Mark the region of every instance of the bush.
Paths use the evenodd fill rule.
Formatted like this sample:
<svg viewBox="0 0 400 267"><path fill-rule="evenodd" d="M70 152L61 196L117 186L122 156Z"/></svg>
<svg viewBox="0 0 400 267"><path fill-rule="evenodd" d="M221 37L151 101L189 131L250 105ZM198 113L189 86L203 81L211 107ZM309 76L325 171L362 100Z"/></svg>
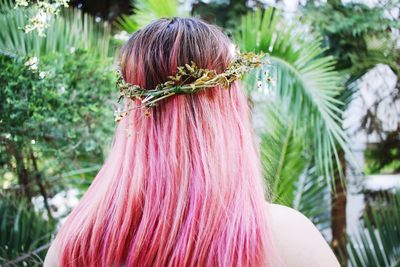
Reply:
<svg viewBox="0 0 400 267"><path fill-rule="evenodd" d="M115 92L114 77L109 60L100 59L88 51L80 50L72 51L68 53L43 56L39 59L35 58L16 58L0 55L0 64L2 71L0 75L0 98L2 102L0 106L0 168L2 177L11 177L3 180L1 188L16 188L29 199L33 196L39 194L46 198L47 188L51 187L53 180L61 178L70 170L77 170L93 163L97 164L102 161L104 146L109 143L114 124L110 99L117 99L111 92ZM61 186L59 180L56 186Z"/></svg>

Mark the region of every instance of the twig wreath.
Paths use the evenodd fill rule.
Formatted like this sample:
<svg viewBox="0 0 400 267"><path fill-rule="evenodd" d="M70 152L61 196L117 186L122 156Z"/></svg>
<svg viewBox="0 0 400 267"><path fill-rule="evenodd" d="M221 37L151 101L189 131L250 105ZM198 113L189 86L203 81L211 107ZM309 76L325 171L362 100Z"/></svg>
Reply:
<svg viewBox="0 0 400 267"><path fill-rule="evenodd" d="M127 83L124 79L120 71L117 71L117 81L116 85L120 92L120 96L118 102L125 98L133 100L136 99L140 100L140 105L133 108L150 108L157 105L160 100L164 99L176 94L191 94L209 88L220 86L228 90L234 81L241 79L243 75L267 63L263 58L267 55L263 53L258 54L251 52L248 53L238 53L230 63L223 73L217 74L215 70L203 69L198 67L195 62L191 61L190 65L188 64L178 67L175 75L169 76L167 81L157 85L152 89L146 89L134 84ZM127 115L130 109L115 113L115 121L119 121ZM187 83L190 79L191 83Z"/></svg>

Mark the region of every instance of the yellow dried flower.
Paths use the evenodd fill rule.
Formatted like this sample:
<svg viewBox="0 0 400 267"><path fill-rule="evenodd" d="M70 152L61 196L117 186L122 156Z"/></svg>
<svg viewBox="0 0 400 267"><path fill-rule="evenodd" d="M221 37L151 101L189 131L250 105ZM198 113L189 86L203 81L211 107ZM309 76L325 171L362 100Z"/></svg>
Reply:
<svg viewBox="0 0 400 267"><path fill-rule="evenodd" d="M135 108L146 107L151 107L156 105L159 101L175 94L191 94L208 88L212 88L220 86L228 89L233 82L242 78L245 73L268 63L264 60L265 54L263 53L258 54L250 52L246 53L238 54L229 64L223 73L217 74L215 70L203 69L199 68L193 60L188 64L178 67L175 75L169 76L166 82L156 85L154 89L147 89L125 82L120 72L116 72L118 76L117 83L120 93L119 101L124 98L141 100L141 105ZM128 113L125 111L117 115L118 121ZM184 83L190 79L191 83ZM147 110L146 115L150 114Z"/></svg>

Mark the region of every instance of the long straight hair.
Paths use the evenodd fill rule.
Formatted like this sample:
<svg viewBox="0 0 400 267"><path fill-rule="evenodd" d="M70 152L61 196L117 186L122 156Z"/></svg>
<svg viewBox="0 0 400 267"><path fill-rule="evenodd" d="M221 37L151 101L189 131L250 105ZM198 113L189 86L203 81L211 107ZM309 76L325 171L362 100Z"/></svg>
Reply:
<svg viewBox="0 0 400 267"><path fill-rule="evenodd" d="M142 109L133 109L118 124L112 147L107 159L79 204L71 213L61 228L56 239L59 249L61 266L258 266L267 266L272 252L269 231L265 190L260 169L260 162L246 97L236 81L229 90L217 87L188 95L176 95L161 101L158 106L149 109L147 116ZM193 18L158 19L132 35L121 51L120 65L123 76L127 82L149 88L166 81L169 75L175 74L177 67L193 61L200 67L222 72L233 57L231 40L217 27Z"/></svg>

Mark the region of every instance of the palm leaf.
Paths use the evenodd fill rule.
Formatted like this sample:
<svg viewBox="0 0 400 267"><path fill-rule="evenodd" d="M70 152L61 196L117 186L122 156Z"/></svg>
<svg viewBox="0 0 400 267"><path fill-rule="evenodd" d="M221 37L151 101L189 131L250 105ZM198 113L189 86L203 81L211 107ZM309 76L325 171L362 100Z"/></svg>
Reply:
<svg viewBox="0 0 400 267"><path fill-rule="evenodd" d="M46 32L46 37L39 37L36 31L26 33L22 30L35 11L35 7L24 9L14 9L10 3L6 1L0 1L0 29L0 53L15 56L39 56L59 52L68 52L80 48L91 51L96 54L102 57L109 57L110 29L94 21L93 17L87 14L83 14L81 10L75 9L64 9L60 15L51 17L50 25Z"/></svg>
<svg viewBox="0 0 400 267"><path fill-rule="evenodd" d="M115 23L117 27L130 33L131 33L139 29L153 21L160 18L165 18L178 16L179 17L185 17L189 16L189 12L187 10L183 9L183 5L180 4L178 0L167 0L163 1L155 0L138 0L132 1L133 11L133 15L129 16L122 16L117 19Z"/></svg>
<svg viewBox="0 0 400 267"><path fill-rule="evenodd" d="M380 199L381 204L379 208L372 208L369 217L364 218L364 223L360 224L358 232L356 234L349 236L349 240L347 248L351 266L358 266L362 267L377 266L392 267L399 266L400 262L400 193L398 190L394 195L386 197Z"/></svg>
<svg viewBox="0 0 400 267"><path fill-rule="evenodd" d="M117 17L114 23L116 26L116 27L129 33L132 33L139 29L139 26L134 19L133 20L131 16L124 15L119 16L121 17Z"/></svg>
<svg viewBox="0 0 400 267"><path fill-rule="evenodd" d="M261 160L265 179L268 185L270 196L272 202L292 207L300 211L313 221L321 231L330 226L330 211L329 207L330 203L328 186L325 178L317 174L314 167L311 166L311 159L305 148L306 147L301 137L307 134L299 131L295 132L290 116L286 116L279 103L268 100L255 102L255 114L261 116L259 126L257 129L260 140Z"/></svg>
<svg viewBox="0 0 400 267"><path fill-rule="evenodd" d="M291 121L286 117L282 116L280 112L279 105L270 101L266 101L262 107L263 119L263 126L266 130L260 134L261 142L260 146L261 154L261 160L265 177L272 197L271 201L277 203L292 206L295 198L296 184L306 165L308 160L303 152L303 143L294 132Z"/></svg>
<svg viewBox="0 0 400 267"><path fill-rule="evenodd" d="M345 140L345 134L341 127L341 111L338 107L343 104L336 98L342 89L339 85L340 77L338 73L334 71L334 62L332 58L322 56L324 51L321 47L321 40L303 32L297 28L283 21L278 12L271 8L264 12L260 10L248 14L242 17L239 29L235 36L238 44L243 51L266 52L270 55L271 65L268 70L276 83L274 87L278 100L282 103L285 110L292 118L294 131L306 127L308 132L306 138L310 140L314 150L314 161L318 168L318 171L328 177L332 176L334 158L339 165L336 149L336 143L348 152Z"/></svg>
<svg viewBox="0 0 400 267"><path fill-rule="evenodd" d="M22 254L31 252L39 247L48 243L55 228L55 222L43 219L43 214L36 212L26 201L13 198L9 196L1 195L0 200L0 266L42 266L43 259L45 255L45 251L36 254L31 257L24 259L24 265L20 261L18 265L10 264Z"/></svg>
<svg viewBox="0 0 400 267"><path fill-rule="evenodd" d="M317 173L315 166L308 165L296 184L295 199L293 203L293 207L303 213L306 217L310 218L320 231L329 229L331 225L330 206L331 202L329 188L326 179Z"/></svg>

